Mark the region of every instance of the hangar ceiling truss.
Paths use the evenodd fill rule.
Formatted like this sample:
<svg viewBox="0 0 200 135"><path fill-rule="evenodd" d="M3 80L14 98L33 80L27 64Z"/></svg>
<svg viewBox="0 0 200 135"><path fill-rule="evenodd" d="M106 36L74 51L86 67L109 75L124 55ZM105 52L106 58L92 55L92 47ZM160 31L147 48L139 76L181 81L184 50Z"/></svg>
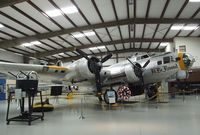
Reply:
<svg viewBox="0 0 200 135"><path fill-rule="evenodd" d="M0 29L0 48L6 51L9 51L26 56L50 61L54 61L58 59L68 61L79 58L77 53L73 48L77 48L81 49L88 54L98 55L102 55L109 52L118 53L137 51L150 52L150 51L159 52L164 51L163 43L172 42L175 37L200 37L200 28L198 28L200 24L200 3L193 3L188 0L116 0L51 0L2 0L0 3L0 26L3 25ZM196 26L198 29L185 30L181 29L177 30L171 30L174 25L180 25L183 27L192 26ZM67 14L62 8L72 6L76 11L76 13ZM59 15L53 16L46 11L53 11L58 12ZM89 31L89 35L85 33ZM75 35L79 33L79 37Z"/></svg>

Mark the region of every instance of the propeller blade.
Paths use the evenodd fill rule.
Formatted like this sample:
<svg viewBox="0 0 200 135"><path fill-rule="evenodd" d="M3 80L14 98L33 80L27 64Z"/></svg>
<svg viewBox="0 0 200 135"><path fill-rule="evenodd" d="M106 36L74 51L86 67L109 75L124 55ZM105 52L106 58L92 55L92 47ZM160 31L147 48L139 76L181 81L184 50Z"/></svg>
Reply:
<svg viewBox="0 0 200 135"><path fill-rule="evenodd" d="M102 58L101 62L104 63L105 62L112 57L112 53L110 53L107 55L103 58Z"/></svg>
<svg viewBox="0 0 200 135"><path fill-rule="evenodd" d="M102 88L101 84L101 80L100 73L101 72L97 71L95 73L95 80L97 91L97 93L101 93L101 86Z"/></svg>
<svg viewBox="0 0 200 135"><path fill-rule="evenodd" d="M88 55L84 52L81 50L76 48L75 51L76 49L77 53L81 54L80 55L88 60L89 60Z"/></svg>
<svg viewBox="0 0 200 135"><path fill-rule="evenodd" d="M135 67L139 69L142 69L139 67L128 58L126 59Z"/></svg>
<svg viewBox="0 0 200 135"><path fill-rule="evenodd" d="M148 60L143 66L144 69L150 62L150 60Z"/></svg>

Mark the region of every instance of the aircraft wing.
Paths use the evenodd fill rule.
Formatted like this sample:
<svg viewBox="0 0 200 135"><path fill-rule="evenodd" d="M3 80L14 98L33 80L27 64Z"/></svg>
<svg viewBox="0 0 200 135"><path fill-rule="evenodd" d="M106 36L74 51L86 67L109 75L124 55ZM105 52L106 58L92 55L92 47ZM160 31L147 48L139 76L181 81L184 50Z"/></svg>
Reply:
<svg viewBox="0 0 200 135"><path fill-rule="evenodd" d="M143 82L143 74L144 69L150 62L150 60L148 59L141 60L137 61L133 58L129 58L131 59L128 59L119 63L112 65L109 67L103 68L101 73L103 82L103 84L107 85L114 84L119 84L127 82L131 83L142 82Z"/></svg>
<svg viewBox="0 0 200 135"><path fill-rule="evenodd" d="M0 71L1 73L8 74L8 72L12 72L27 71L35 71L39 73L68 73L69 71L69 69L65 67L57 66L40 65L30 64L13 63L1 62L0 62Z"/></svg>

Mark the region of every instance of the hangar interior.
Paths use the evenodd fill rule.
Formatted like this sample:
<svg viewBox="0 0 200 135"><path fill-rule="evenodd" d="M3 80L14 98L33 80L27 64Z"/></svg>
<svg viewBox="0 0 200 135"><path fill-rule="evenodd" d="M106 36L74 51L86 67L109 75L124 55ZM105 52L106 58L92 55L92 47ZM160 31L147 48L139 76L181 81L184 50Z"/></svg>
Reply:
<svg viewBox="0 0 200 135"><path fill-rule="evenodd" d="M140 135L147 134L199 134L200 130L198 126L200 122L199 86L200 80L198 75L200 71L200 56L199 52L200 48L200 0L0 0L0 91L0 130L2 134L43 134L95 134L136 134ZM50 97L50 101L54 106L53 112L44 112L44 121L37 120L29 126L23 122L12 122L7 126L6 119L8 104L11 104L9 113L14 116L20 112L20 106L16 99L8 103L9 85L16 84L16 80L11 77L7 77L1 70L8 70L13 68L3 67L4 63L16 64L21 63L38 65L51 65L53 67L58 61L62 61L59 66L63 69L85 55L94 56L102 61L108 54L112 53L112 57L101 63L102 68L111 66L117 63L125 61L129 58L140 55L147 54L151 56L162 54L166 54L166 52L181 53L189 53L195 60L194 64L187 72L187 78L180 81L177 85L182 84L189 87L176 95L170 95L172 83L166 81L160 80L162 92L165 93L161 98L161 103L158 96L154 101L147 100L145 95L132 97L129 102L114 104L99 103L98 98L92 95L80 94L74 94L72 99L66 99L66 92L62 96ZM50 90L42 92L44 100L47 98ZM153 61L145 61L143 65L147 65ZM1 80L6 80L5 84L1 84ZM84 54L83 56L77 49L81 50ZM39 101L39 96L37 96L35 101ZM57 67L55 72L61 69ZM91 89L88 87L84 87L84 89ZM40 82L40 74L38 78ZM79 89L83 89L80 85Z"/></svg>

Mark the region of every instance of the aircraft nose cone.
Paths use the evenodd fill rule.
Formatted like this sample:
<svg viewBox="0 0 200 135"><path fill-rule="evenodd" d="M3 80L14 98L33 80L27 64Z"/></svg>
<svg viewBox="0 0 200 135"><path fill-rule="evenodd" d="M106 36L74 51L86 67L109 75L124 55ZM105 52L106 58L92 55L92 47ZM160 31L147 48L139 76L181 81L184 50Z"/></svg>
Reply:
<svg viewBox="0 0 200 135"><path fill-rule="evenodd" d="M195 59L192 55L187 53L187 55L186 53L183 59L185 64L188 70L189 67L190 68L191 68L195 61Z"/></svg>

